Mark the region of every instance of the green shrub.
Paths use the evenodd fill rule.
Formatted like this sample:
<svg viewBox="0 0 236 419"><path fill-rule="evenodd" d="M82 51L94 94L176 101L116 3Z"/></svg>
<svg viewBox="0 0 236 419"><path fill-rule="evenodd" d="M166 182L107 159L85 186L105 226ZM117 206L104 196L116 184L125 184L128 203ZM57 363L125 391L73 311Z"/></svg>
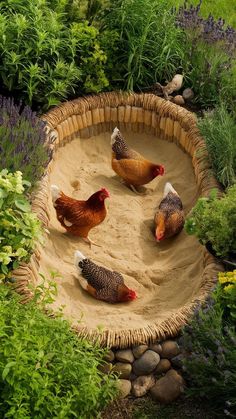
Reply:
<svg viewBox="0 0 236 419"><path fill-rule="evenodd" d="M23 108L19 105L15 105L13 100L9 98L7 99L0 96L0 168L6 168L13 173L18 170L22 171L24 179L30 182L33 188L41 177L50 159L49 151L45 146L46 137L45 128L45 123L37 117L35 113L27 106Z"/></svg>
<svg viewBox="0 0 236 419"><path fill-rule="evenodd" d="M86 90L97 91L108 84L103 69L105 58L96 39L97 29L89 25L87 21L80 23L71 21L67 11L71 2L67 0L46 2L45 0L19 0L15 2L8 0L1 5L0 20L0 57L0 82L5 90L22 99L29 105L39 105L45 109L57 104L62 100L75 93L75 89L80 85L84 91L82 84L86 84ZM91 71L91 80L89 77ZM52 8L49 7L51 2Z"/></svg>
<svg viewBox="0 0 236 419"><path fill-rule="evenodd" d="M219 182L225 187L227 187L235 183L236 179L236 123L234 119L227 110L226 105L222 104L213 110L215 111L205 113L204 118L198 119L198 126L202 135L205 139L210 158L215 175Z"/></svg>
<svg viewBox="0 0 236 419"><path fill-rule="evenodd" d="M195 235L203 245L210 243L217 256L224 257L230 255L230 253L236 253L236 184L228 189L226 193L219 199L214 191L211 193L209 198L199 198L195 206L187 218L185 224L185 229L188 234Z"/></svg>
<svg viewBox="0 0 236 419"><path fill-rule="evenodd" d="M113 45L113 54L110 53L110 44L105 51L109 59L108 66L111 69L109 77L112 86L128 89L137 89L151 85L156 81L164 81L172 78L176 71L182 64L185 46L183 40L183 32L175 26L175 18L167 2L163 0L112 0L110 6L101 19L101 32L104 31L115 35L116 42Z"/></svg>
<svg viewBox="0 0 236 419"><path fill-rule="evenodd" d="M218 410L218 413L229 412L236 413L236 348L235 344L236 340L235 327L223 326L222 321L223 312L218 306L214 306L208 311L205 309L201 310L191 323L185 330L183 334L182 344L185 351L190 354L184 358L184 367L188 383L187 395L201 397L210 403L214 412Z"/></svg>
<svg viewBox="0 0 236 419"><path fill-rule="evenodd" d="M11 276L11 270L17 268L20 262L29 260L31 254L34 250L36 245L36 241L42 238L41 224L36 215L31 212L30 204L29 204L24 195L24 187L30 185L22 180L22 173L18 171L13 174L4 169L0 173L0 280L8 278Z"/></svg>
<svg viewBox="0 0 236 419"><path fill-rule="evenodd" d="M97 370L102 361L105 352L96 345L79 338L70 329L70 324L61 317L51 318L46 316L41 309L50 299L50 290L46 289L47 298L42 297L45 288L41 287L36 290L36 297L26 305L19 304L19 296L11 293L6 285L0 285L0 324L1 334L0 357L0 416L6 418L23 419L68 418L79 418L84 419L95 418L98 414L115 395L114 382L111 377L103 375Z"/></svg>
<svg viewBox="0 0 236 419"><path fill-rule="evenodd" d="M219 413L221 418L224 410L224 414L233 417L236 412L236 343L235 320L235 293L236 287L235 278L235 273L219 274L219 282L212 295L207 300L201 309L197 309L193 319L190 324L184 328L181 340L184 356L183 365L188 383L187 395L204 398L212 407L213 412ZM232 292L234 288L234 300L229 298L227 294ZM229 290L229 282L232 287Z"/></svg>

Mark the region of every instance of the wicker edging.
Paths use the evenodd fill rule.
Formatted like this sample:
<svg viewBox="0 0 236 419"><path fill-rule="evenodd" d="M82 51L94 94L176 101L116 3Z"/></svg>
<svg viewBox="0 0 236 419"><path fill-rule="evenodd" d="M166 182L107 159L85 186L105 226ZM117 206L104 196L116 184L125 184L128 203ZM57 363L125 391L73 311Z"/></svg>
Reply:
<svg viewBox="0 0 236 419"><path fill-rule="evenodd" d="M43 117L47 124L47 140L54 152L59 147L70 141L76 136L87 137L109 130L113 129L116 124L121 128L131 129L136 132L147 131L161 138L174 142L190 155L201 196L208 196L212 188L220 189L211 169L205 144L197 128L195 116L183 108L156 96L151 94L131 94L119 92L111 92L77 99L70 102L65 102L47 113ZM114 331L106 330L102 331L94 330L89 330L85 327L77 327L73 329L80 335L100 342L103 346L124 348L136 344L145 343L176 336L180 329L187 321L191 315L196 304L204 300L216 281L217 272L222 269L221 265L205 250L204 257L204 271L202 277L202 283L198 297L182 307L159 325L154 322L147 327L133 330ZM37 283L40 254L37 250L32 256L29 264L23 264L13 273L17 280L15 288L18 292L24 295L24 302L28 301L32 294L27 287L28 283ZM47 229L50 221L49 216L48 203L50 198L49 183L49 175L51 168L51 162L49 164L39 190L33 200L32 208Z"/></svg>

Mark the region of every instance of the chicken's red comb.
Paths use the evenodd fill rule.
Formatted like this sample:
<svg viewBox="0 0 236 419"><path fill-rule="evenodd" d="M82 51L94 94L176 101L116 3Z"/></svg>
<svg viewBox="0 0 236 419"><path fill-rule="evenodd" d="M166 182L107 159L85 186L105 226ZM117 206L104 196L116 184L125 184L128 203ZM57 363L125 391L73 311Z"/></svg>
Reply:
<svg viewBox="0 0 236 419"><path fill-rule="evenodd" d="M137 295L135 291L130 289L129 290L129 295L132 300L137 298Z"/></svg>
<svg viewBox="0 0 236 419"><path fill-rule="evenodd" d="M107 197L110 197L110 193L106 188L102 188L101 187L100 192L104 193Z"/></svg>

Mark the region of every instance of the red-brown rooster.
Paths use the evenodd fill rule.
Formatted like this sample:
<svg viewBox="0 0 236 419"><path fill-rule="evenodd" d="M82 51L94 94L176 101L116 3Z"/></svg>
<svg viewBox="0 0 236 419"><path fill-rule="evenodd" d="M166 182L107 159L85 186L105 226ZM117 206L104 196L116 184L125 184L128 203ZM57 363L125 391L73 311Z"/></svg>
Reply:
<svg viewBox="0 0 236 419"><path fill-rule="evenodd" d="M146 159L141 155L137 152L129 148L126 143L118 128L116 127L113 132L111 136L112 154L112 167L114 171L118 174L133 191L137 192L136 187L147 184L159 175L164 175L164 167L161 165L153 163Z"/></svg>
<svg viewBox="0 0 236 419"><path fill-rule="evenodd" d="M163 198L159 205L159 208L156 214L154 219L155 225L155 236L157 241L160 241L164 239L169 238L177 234L182 230L184 223L184 214L182 202L178 194L171 184L168 181L165 186L164 191Z"/></svg>
<svg viewBox="0 0 236 419"><path fill-rule="evenodd" d="M136 292L128 288L124 283L124 279L121 274L115 271L111 271L103 267L96 264L89 259L84 256L80 251L75 251L75 265L78 271L79 275L79 280L81 287L87 291L91 295L95 298L109 303L128 302L133 300L137 297Z"/></svg>
<svg viewBox="0 0 236 419"><path fill-rule="evenodd" d="M76 236L82 237L87 242L90 244L96 244L88 236L89 231L94 227L100 224L105 219L107 211L104 202L106 198L110 196L108 189L102 188L96 192L87 200L78 200L67 196L55 185L51 185L51 189L53 204L56 210L58 220L65 229L70 233Z"/></svg>

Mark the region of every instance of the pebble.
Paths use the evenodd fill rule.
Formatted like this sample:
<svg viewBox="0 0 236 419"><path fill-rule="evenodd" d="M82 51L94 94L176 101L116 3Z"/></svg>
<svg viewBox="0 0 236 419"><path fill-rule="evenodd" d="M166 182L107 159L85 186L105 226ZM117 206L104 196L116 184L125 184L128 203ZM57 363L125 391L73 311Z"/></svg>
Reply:
<svg viewBox="0 0 236 419"><path fill-rule="evenodd" d="M98 367L101 372L105 374L109 374L110 373L113 366L111 363L106 362L104 363Z"/></svg>
<svg viewBox="0 0 236 419"><path fill-rule="evenodd" d="M111 350L109 350L104 357L104 360L108 362L112 362L115 358L114 352Z"/></svg>
<svg viewBox="0 0 236 419"><path fill-rule="evenodd" d="M159 344L151 344L149 347L150 350L152 350L160 355L162 351L162 346Z"/></svg>
<svg viewBox="0 0 236 419"><path fill-rule="evenodd" d="M131 389L131 382L129 380L123 379L118 379L116 384L117 384L119 396L117 397L122 398L123 398L127 397L130 393Z"/></svg>
<svg viewBox="0 0 236 419"><path fill-rule="evenodd" d="M180 353L180 354L172 358L171 361L172 365L178 369L178 368L182 368L183 364L183 360L184 358L183 354Z"/></svg>
<svg viewBox="0 0 236 419"><path fill-rule="evenodd" d="M178 95L173 98L173 102L178 105L182 105L185 104L185 100L184 99L181 95Z"/></svg>
<svg viewBox="0 0 236 419"><path fill-rule="evenodd" d="M133 354L136 359L140 358L148 349L148 345L143 344L138 346L137 346L132 349Z"/></svg>
<svg viewBox="0 0 236 419"><path fill-rule="evenodd" d="M151 350L147 350L142 356L134 361L133 366L133 373L138 376L149 374L154 371L160 360L160 355L155 352Z"/></svg>
<svg viewBox="0 0 236 419"><path fill-rule="evenodd" d="M171 362L167 359L162 358L158 364L155 370L155 374L161 374L167 372L171 367Z"/></svg>
<svg viewBox="0 0 236 419"><path fill-rule="evenodd" d="M132 363L134 361L134 357L133 353L131 349L125 349L123 350L118 350L115 355L116 359L121 362L128 363Z"/></svg>
<svg viewBox="0 0 236 419"><path fill-rule="evenodd" d="M114 366L112 371L115 373L120 374L119 377L120 378L128 379L130 376L130 372L131 374L132 367L130 363L125 363L117 362Z"/></svg>
<svg viewBox="0 0 236 419"><path fill-rule="evenodd" d="M180 353L180 349L176 341L168 340L162 343L162 354L161 352L162 358L172 359L170 358L174 357Z"/></svg>
<svg viewBox="0 0 236 419"><path fill-rule="evenodd" d="M191 88L188 88L184 89L184 90L182 94L183 98L187 101L193 99L194 97L194 93L192 89Z"/></svg>
<svg viewBox="0 0 236 419"><path fill-rule="evenodd" d="M156 381L156 384L151 388L150 392L152 396L153 399L161 403L167 404L170 403L179 397L184 391L184 381L181 375L178 374L174 369L170 369L166 374L165 376Z"/></svg>
<svg viewBox="0 0 236 419"><path fill-rule="evenodd" d="M132 392L135 397L141 397L145 395L155 384L155 379L153 375L150 375L146 376L140 376L135 380L133 381L132 386Z"/></svg>

